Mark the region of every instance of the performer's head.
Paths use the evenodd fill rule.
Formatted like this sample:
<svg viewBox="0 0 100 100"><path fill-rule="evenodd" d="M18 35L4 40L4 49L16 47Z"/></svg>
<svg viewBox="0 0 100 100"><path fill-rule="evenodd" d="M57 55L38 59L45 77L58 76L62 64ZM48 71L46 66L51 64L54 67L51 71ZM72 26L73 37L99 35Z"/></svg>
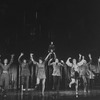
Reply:
<svg viewBox="0 0 100 100"><path fill-rule="evenodd" d="M6 65L8 63L8 59L4 59L4 64Z"/></svg>
<svg viewBox="0 0 100 100"><path fill-rule="evenodd" d="M23 59L23 63L27 64L25 63L27 62L26 59Z"/></svg>
<svg viewBox="0 0 100 100"><path fill-rule="evenodd" d="M73 64L76 64L76 59L73 59Z"/></svg>
<svg viewBox="0 0 100 100"><path fill-rule="evenodd" d="M40 56L39 61L40 64L43 63L43 58L41 57Z"/></svg>
<svg viewBox="0 0 100 100"><path fill-rule="evenodd" d="M55 62L58 63L60 61L56 58Z"/></svg>
<svg viewBox="0 0 100 100"><path fill-rule="evenodd" d="M53 45L53 42L51 42L51 45Z"/></svg>

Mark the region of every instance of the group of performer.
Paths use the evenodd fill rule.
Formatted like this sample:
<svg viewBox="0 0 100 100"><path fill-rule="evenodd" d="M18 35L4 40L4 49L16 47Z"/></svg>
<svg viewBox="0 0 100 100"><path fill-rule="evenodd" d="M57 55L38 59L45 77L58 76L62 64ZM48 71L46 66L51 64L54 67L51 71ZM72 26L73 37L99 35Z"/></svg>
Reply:
<svg viewBox="0 0 100 100"><path fill-rule="evenodd" d="M36 72L35 70L36 76L36 85L34 89L35 90L36 90L40 83L41 80L42 82L42 95L44 95L45 86L46 78L47 78L46 75L46 67L48 67L52 66L53 68L52 77L53 75L53 89L56 89L58 93L59 91L60 84L61 72L61 67L64 67L64 63L65 64L70 67L71 67L74 73L71 73L72 77L71 75L71 83L70 81L69 86L70 88L73 83L76 83L75 89L76 87L76 93L78 90L78 84L79 70L79 66L82 66L84 64L89 64L91 63L92 59L90 54L89 53L90 62L88 63L87 62L84 57L80 53L79 56L79 60L77 63L76 59L73 59L71 64L70 60L71 58L70 56L65 63L62 59L60 62L56 55L55 51L55 47L53 43L52 41L50 47L49 45L48 54L44 60L41 56L38 61L38 62L34 60L34 54L32 53L30 53L30 60L28 61L24 59L25 60L21 61L21 57L24 55L22 52L18 58L18 61L20 65L21 71L20 76L21 74L21 89L23 90L24 81L25 79L26 87L26 91L28 91L29 85L29 79L30 73L29 66L32 62L35 66L36 64ZM3 70L1 75L0 78L0 85L1 89L3 88L5 91L8 90L9 84L9 75L8 70L10 66L13 62L14 58L14 55L11 55L11 59L9 64L8 65L8 60L6 59L5 58L4 63L3 65L0 60L0 64L0 68L1 66ZM4 89L3 87L5 81L5 84ZM94 74L92 73L91 75L93 76Z"/></svg>

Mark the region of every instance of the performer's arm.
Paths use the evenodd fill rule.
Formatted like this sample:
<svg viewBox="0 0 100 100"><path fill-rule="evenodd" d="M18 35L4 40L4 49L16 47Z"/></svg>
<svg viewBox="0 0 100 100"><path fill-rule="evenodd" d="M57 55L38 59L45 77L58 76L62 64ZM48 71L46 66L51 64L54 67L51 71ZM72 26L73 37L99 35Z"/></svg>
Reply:
<svg viewBox="0 0 100 100"><path fill-rule="evenodd" d="M21 57L25 54L21 53L18 59L18 62L21 64L22 63L20 59L21 59Z"/></svg>
<svg viewBox="0 0 100 100"><path fill-rule="evenodd" d="M66 62L66 64L70 67L72 67L72 64L69 60L72 58L70 57L69 57Z"/></svg>
<svg viewBox="0 0 100 100"><path fill-rule="evenodd" d="M66 63L62 60L61 61L61 66L64 67L65 67Z"/></svg>
<svg viewBox="0 0 100 100"><path fill-rule="evenodd" d="M32 60L33 64L38 64L38 62L36 62L33 58L33 54L31 52L30 56L31 60Z"/></svg>
<svg viewBox="0 0 100 100"><path fill-rule="evenodd" d="M90 60L88 63L89 66L92 62L92 59L91 54L88 55Z"/></svg>
<svg viewBox="0 0 100 100"><path fill-rule="evenodd" d="M60 66L62 66L63 68L63 64L59 62Z"/></svg>
<svg viewBox="0 0 100 100"><path fill-rule="evenodd" d="M61 60L61 63L64 64L64 62L65 61Z"/></svg>
<svg viewBox="0 0 100 100"><path fill-rule="evenodd" d="M0 65L3 69L3 64L1 63L1 59L0 60ZM1 57L1 54L0 56Z"/></svg>
<svg viewBox="0 0 100 100"><path fill-rule="evenodd" d="M79 66L83 65L84 61L85 61L84 56L82 56L82 60L76 64Z"/></svg>
<svg viewBox="0 0 100 100"><path fill-rule="evenodd" d="M30 59L28 63L28 65L32 63L33 61L32 62L33 57L33 53L30 53Z"/></svg>
<svg viewBox="0 0 100 100"><path fill-rule="evenodd" d="M62 59L60 63L59 61L60 66L64 67L62 66L64 66L64 61Z"/></svg>
<svg viewBox="0 0 100 100"><path fill-rule="evenodd" d="M50 65L54 65L52 64L55 62L51 63L52 59L51 58L48 62L49 67Z"/></svg>
<svg viewBox="0 0 100 100"><path fill-rule="evenodd" d="M54 60L55 59L57 58L55 52L53 52L54 56Z"/></svg>
<svg viewBox="0 0 100 100"><path fill-rule="evenodd" d="M51 52L46 56L45 60L46 62L48 58L51 54Z"/></svg>
<svg viewBox="0 0 100 100"><path fill-rule="evenodd" d="M13 53L11 56L10 64L9 62L8 66L9 68L12 63L13 63L14 55Z"/></svg>
<svg viewBox="0 0 100 100"><path fill-rule="evenodd" d="M92 59L91 54L88 55L90 60Z"/></svg>
<svg viewBox="0 0 100 100"><path fill-rule="evenodd" d="M83 55L79 54L79 61L81 61L82 56Z"/></svg>

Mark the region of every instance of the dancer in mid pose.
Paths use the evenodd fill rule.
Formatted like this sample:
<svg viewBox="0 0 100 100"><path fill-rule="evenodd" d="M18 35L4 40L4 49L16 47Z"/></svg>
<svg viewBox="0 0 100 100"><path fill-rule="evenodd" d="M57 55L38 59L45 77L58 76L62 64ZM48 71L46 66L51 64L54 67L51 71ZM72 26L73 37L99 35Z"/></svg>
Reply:
<svg viewBox="0 0 100 100"><path fill-rule="evenodd" d="M25 81L26 87L26 91L28 91L29 85L29 78L30 74L29 65L30 64L32 63L31 59L28 63L25 58L23 61L20 60L21 58L24 54L22 52L18 59L19 64L20 62L21 70L21 90L23 90L24 81ZM26 78L26 82L25 80Z"/></svg>
<svg viewBox="0 0 100 100"><path fill-rule="evenodd" d="M61 66L63 66L63 63L62 65L56 57L56 60L55 61L51 63L52 59L49 60L48 65L52 65L53 67L53 74L52 72L53 80L53 89L57 88L56 89L58 94L60 85L61 73Z"/></svg>
<svg viewBox="0 0 100 100"><path fill-rule="evenodd" d="M3 71L1 75L0 82L1 89L4 90L6 92L7 89L8 91L9 87L9 74L8 70L12 63L13 63L13 59L14 55L11 55L11 59L9 65L8 63L8 59L4 59L4 63L3 65L0 61L0 66L2 67ZM2 83L6 82L5 83L5 84ZM2 86L5 85L4 87ZM4 88L5 89L3 89L3 88Z"/></svg>
<svg viewBox="0 0 100 100"><path fill-rule="evenodd" d="M43 62L43 58L40 57L39 60L39 62L37 62L34 60L32 55L34 54L31 54L31 59L33 62L33 64L36 64L36 77L37 77L35 89L36 90L40 83L40 80L42 80L42 95L44 96L45 85L46 77L46 71L45 64L48 58L51 54L50 52L45 59Z"/></svg>
<svg viewBox="0 0 100 100"><path fill-rule="evenodd" d="M54 53L55 49L55 46L52 41L50 45L49 44L48 52L51 52L51 49Z"/></svg>
<svg viewBox="0 0 100 100"><path fill-rule="evenodd" d="M70 57L69 57L66 62L66 64L70 67L71 67L72 70L70 71L72 72L71 75L72 75L70 84L69 85L70 88L72 84L75 83L76 83L75 87L76 91L76 94L78 94L78 84L79 72L79 68L78 67L82 65L83 65L84 61L85 61L83 56L81 61L77 63L75 58L74 60L73 58L73 60L72 64L69 60L72 58Z"/></svg>

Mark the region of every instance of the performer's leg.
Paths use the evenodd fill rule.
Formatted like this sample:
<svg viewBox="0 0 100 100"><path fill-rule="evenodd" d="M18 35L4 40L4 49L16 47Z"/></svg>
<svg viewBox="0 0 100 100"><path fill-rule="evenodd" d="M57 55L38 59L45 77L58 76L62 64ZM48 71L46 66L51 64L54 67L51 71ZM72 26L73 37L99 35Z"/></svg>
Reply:
<svg viewBox="0 0 100 100"><path fill-rule="evenodd" d="M43 79L42 82L42 95L44 95L45 85L45 83L46 79Z"/></svg>
<svg viewBox="0 0 100 100"><path fill-rule="evenodd" d="M75 83L75 79L73 78L71 78L71 82L69 84L70 89L71 87L71 85Z"/></svg>
<svg viewBox="0 0 100 100"><path fill-rule="evenodd" d="M87 85L87 81L85 76L82 76L84 88L84 92L86 93Z"/></svg>
<svg viewBox="0 0 100 100"><path fill-rule="evenodd" d="M40 78L37 78L36 83L35 89L37 89L38 85L39 87L40 82Z"/></svg>
<svg viewBox="0 0 100 100"><path fill-rule="evenodd" d="M4 82L3 73L0 78L0 89L3 89L3 80Z"/></svg>
<svg viewBox="0 0 100 100"><path fill-rule="evenodd" d="M29 76L26 76L26 91L28 91L29 85Z"/></svg>
<svg viewBox="0 0 100 100"><path fill-rule="evenodd" d="M21 76L21 91L23 91L23 88L25 76Z"/></svg>
<svg viewBox="0 0 100 100"><path fill-rule="evenodd" d="M53 88L51 89L55 89L57 84L56 85L57 80L57 76L53 76Z"/></svg>
<svg viewBox="0 0 100 100"><path fill-rule="evenodd" d="M59 92L60 84L60 76L57 76L57 92Z"/></svg>
<svg viewBox="0 0 100 100"><path fill-rule="evenodd" d="M9 88L9 75L7 74L5 74L5 88L4 88L6 92Z"/></svg>
<svg viewBox="0 0 100 100"><path fill-rule="evenodd" d="M76 95L78 94L78 79L76 79L76 86L75 84Z"/></svg>

